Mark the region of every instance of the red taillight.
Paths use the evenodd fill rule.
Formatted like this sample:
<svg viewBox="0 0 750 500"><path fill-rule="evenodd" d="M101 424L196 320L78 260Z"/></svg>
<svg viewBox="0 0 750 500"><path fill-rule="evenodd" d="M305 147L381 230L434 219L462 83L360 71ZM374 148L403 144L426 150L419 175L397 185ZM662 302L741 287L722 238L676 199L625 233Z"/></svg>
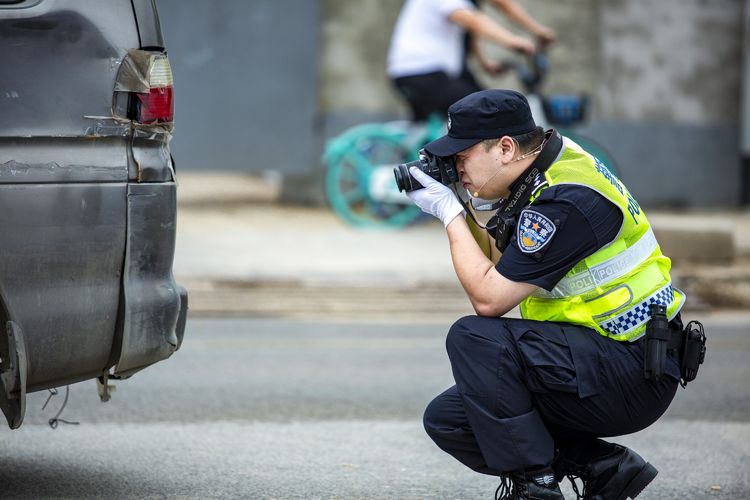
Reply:
<svg viewBox="0 0 750 500"><path fill-rule="evenodd" d="M151 88L148 94L138 94L138 98L140 102L140 122L146 124L161 122L173 122L174 114L173 87L169 86L170 87Z"/></svg>
<svg viewBox="0 0 750 500"><path fill-rule="evenodd" d="M168 58L164 55L156 55L152 58L148 74L149 93L139 93L138 98L140 102L139 123L149 124L167 122L172 122L174 118L173 81L171 69Z"/></svg>

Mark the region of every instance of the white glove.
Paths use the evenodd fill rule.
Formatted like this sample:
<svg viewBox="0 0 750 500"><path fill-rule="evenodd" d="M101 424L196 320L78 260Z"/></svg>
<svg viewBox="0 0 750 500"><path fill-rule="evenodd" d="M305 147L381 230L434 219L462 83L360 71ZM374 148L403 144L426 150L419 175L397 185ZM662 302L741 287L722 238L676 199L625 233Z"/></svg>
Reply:
<svg viewBox="0 0 750 500"><path fill-rule="evenodd" d="M416 167L410 167L410 174L425 188L407 192L407 196L424 212L434 216L441 220L445 227L455 218L464 213L464 208L452 190L429 176Z"/></svg>

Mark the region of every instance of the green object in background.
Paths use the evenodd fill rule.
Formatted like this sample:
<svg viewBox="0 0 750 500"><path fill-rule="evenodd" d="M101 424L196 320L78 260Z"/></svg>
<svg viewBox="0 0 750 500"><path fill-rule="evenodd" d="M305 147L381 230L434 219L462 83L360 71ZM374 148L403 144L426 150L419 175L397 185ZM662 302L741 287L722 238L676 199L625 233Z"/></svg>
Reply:
<svg viewBox="0 0 750 500"><path fill-rule="evenodd" d="M393 174L393 168L400 164L417 159L418 151L426 144L445 134L445 124L441 117L433 115L424 123L414 123L406 121L361 124L348 129L327 143L323 159L326 169L325 188L328 201L335 214L349 225L360 228L401 228L423 218L421 210L410 202L404 193L398 192ZM590 139L579 136L574 131L561 129L561 134L568 137L602 162L615 175L620 177L615 162L605 149Z"/></svg>
<svg viewBox="0 0 750 500"><path fill-rule="evenodd" d="M403 193L399 194L392 171L397 165L417 159L419 149L429 142L438 138L445 133L444 121L436 116L423 123L416 124L406 121L363 124L350 128L337 137L328 142L323 159L326 170L325 184L327 197L334 212L347 223L359 228L398 228L409 224L422 217L422 213Z"/></svg>

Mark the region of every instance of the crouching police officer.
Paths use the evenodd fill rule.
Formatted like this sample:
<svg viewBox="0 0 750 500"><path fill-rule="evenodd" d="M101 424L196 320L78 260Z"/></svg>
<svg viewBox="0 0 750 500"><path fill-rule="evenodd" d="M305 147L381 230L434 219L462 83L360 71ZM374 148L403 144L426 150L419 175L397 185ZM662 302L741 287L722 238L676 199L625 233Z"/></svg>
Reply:
<svg viewBox="0 0 750 500"><path fill-rule="evenodd" d="M623 499L636 497L657 475L657 470L631 449L598 439L640 431L656 421L670 405L680 380L691 381L706 349L702 328L691 326L696 341L692 372L679 366L686 347L680 313L686 296L671 284L669 259L662 254L645 214L623 184L598 160L553 130L545 132L535 125L525 96L510 90L486 90L469 95L450 106L447 135L425 146L423 161L438 158L475 201L480 200L497 211L485 228L502 254L496 265L476 241L476 219L463 217L467 208L443 178L427 168L411 167L408 172L419 183L407 194L422 210L439 218L446 227L454 269L477 314L458 320L449 330L446 345L456 385L434 398L423 415L426 431L439 447L475 471L502 477L498 498L562 499L558 484L566 475L583 480L583 492L573 483L577 495L593 499ZM524 320L501 317L519 304Z"/></svg>

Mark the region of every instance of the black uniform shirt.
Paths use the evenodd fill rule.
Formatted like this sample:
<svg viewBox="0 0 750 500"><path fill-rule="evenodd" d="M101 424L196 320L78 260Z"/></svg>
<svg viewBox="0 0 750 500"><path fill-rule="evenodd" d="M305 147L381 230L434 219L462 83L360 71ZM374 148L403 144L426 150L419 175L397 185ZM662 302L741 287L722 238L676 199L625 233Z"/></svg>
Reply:
<svg viewBox="0 0 750 500"><path fill-rule="evenodd" d="M534 284L550 292L575 264L612 241L617 235L623 222L623 215L618 207L591 188L572 185L559 185L545 189L532 205L525 208L520 214L514 240L507 247L496 267L500 274L513 281Z"/></svg>

